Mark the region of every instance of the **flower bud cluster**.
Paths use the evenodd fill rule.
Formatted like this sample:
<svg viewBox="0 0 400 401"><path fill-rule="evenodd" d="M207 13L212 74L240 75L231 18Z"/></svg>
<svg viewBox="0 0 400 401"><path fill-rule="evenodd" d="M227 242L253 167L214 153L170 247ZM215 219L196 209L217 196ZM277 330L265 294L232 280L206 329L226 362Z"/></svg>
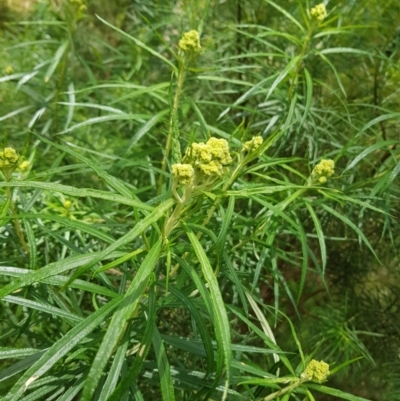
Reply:
<svg viewBox="0 0 400 401"><path fill-rule="evenodd" d="M0 170L1 170L5 173L6 171L10 173L14 171L18 166L22 160L20 159L22 159L13 148L7 147L8 148L4 148L4 150L0 152Z"/></svg>
<svg viewBox="0 0 400 401"><path fill-rule="evenodd" d="M21 162L23 163L20 163L17 169L17 170L21 172L25 172L29 170L30 164L30 162L26 160L24 161Z"/></svg>
<svg viewBox="0 0 400 401"><path fill-rule="evenodd" d="M84 1L85 0L70 0L70 3L73 8L74 8L76 13L77 19L81 19L83 17L83 13L87 10L87 7Z"/></svg>
<svg viewBox="0 0 400 401"><path fill-rule="evenodd" d="M326 18L327 14L326 8L324 4L322 3L319 4L315 6L316 7L311 8L310 12L311 16L315 18L320 23Z"/></svg>
<svg viewBox="0 0 400 401"><path fill-rule="evenodd" d="M194 180L199 181L203 179L221 177L225 171L225 166L229 165L232 161L232 158L229 152L228 142L224 139L220 139L212 137L205 143L201 143L193 142L190 147L188 147L183 158L184 164L174 164L172 167L172 173L178 182L185 184L192 184Z"/></svg>
<svg viewBox="0 0 400 401"><path fill-rule="evenodd" d="M172 165L172 172L173 176L177 179L177 181L183 184L190 184L193 182L194 174L194 170L191 164L183 164L179 163L177 164Z"/></svg>
<svg viewBox="0 0 400 401"><path fill-rule="evenodd" d="M262 144L263 143L263 139L262 136L253 136L252 139L244 143L243 148L243 150L250 152L252 152L259 148Z"/></svg>
<svg viewBox="0 0 400 401"><path fill-rule="evenodd" d="M318 183L322 184L326 182L328 177L331 177L334 173L334 168L335 164L333 160L327 159L322 159L314 168L312 174L313 180Z"/></svg>
<svg viewBox="0 0 400 401"><path fill-rule="evenodd" d="M179 42L179 49L187 53L192 54L196 54L201 52L200 38L199 34L196 30L192 30L183 34L183 35Z"/></svg>
<svg viewBox="0 0 400 401"><path fill-rule="evenodd" d="M313 359L310 362L303 373L301 375L302 378L308 380L313 381L319 383L326 381L330 373L329 370L329 365L323 361L318 361Z"/></svg>

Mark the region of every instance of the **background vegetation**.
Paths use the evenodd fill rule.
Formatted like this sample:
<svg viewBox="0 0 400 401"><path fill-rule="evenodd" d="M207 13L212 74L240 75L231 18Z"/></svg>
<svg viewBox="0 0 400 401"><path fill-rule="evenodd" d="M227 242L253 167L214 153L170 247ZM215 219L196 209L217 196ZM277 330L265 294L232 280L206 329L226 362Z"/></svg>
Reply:
<svg viewBox="0 0 400 401"><path fill-rule="evenodd" d="M396 0L326 0L327 17L319 21L309 13L314 4L304 0L196 0L8 1L0 0L0 105L0 150L11 146L29 163L9 175L3 168L0 184L0 340L0 394L7 400L192 400L345 399L398 400L400 396L399 250L400 242L399 64L400 48L400 3ZM225 175L194 190L182 206L174 195L171 166L192 142L206 142L211 136L228 140L233 161ZM324 384L300 380L311 358L328 362L332 374ZM183 33L192 30L200 32L202 52L194 54L177 49ZM324 183L315 182L314 167L323 159L335 160L335 174ZM252 152L243 151L243 143L261 134L264 144ZM178 185L179 196L186 190Z"/></svg>

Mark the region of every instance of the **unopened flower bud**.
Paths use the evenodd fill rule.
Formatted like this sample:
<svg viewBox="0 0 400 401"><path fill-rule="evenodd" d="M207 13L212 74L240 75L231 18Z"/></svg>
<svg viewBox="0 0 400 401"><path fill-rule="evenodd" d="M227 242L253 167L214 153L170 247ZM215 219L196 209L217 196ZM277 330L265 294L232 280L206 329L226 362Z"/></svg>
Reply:
<svg viewBox="0 0 400 401"><path fill-rule="evenodd" d="M253 136L252 139L244 143L243 148L243 150L250 152L252 152L254 151L261 146L263 142L263 138L260 136Z"/></svg>
<svg viewBox="0 0 400 401"><path fill-rule="evenodd" d="M183 164L179 163L177 164L173 164L172 167L172 173L174 177L175 177L177 181L183 184L191 184L193 180L194 175L194 171L193 167L189 164Z"/></svg>
<svg viewBox="0 0 400 401"><path fill-rule="evenodd" d="M315 6L316 7L311 8L310 12L311 16L315 18L318 22L321 22L326 18L327 14L326 8L324 4L322 3L319 4Z"/></svg>

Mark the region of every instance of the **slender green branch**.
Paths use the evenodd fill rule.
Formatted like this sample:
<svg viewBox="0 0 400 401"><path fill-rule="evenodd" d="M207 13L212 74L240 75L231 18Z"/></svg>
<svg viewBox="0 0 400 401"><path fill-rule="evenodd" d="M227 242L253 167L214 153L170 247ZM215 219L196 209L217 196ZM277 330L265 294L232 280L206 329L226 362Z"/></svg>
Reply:
<svg viewBox="0 0 400 401"><path fill-rule="evenodd" d="M14 227L17 235L24 250L27 254L31 251L30 250L26 242L21 225L18 218L14 217L13 220ZM9 201L9 209L11 213L12 216L15 216L17 214L16 211L13 201L12 196L12 188L10 187L6 187L6 196ZM5 174L6 181L8 181L6 176Z"/></svg>
<svg viewBox="0 0 400 401"><path fill-rule="evenodd" d="M173 102L169 124L169 128L165 148L164 155L161 167L161 171L165 171L167 166L167 162L171 151L172 143L172 139L174 127L174 123L177 119L179 104L184 82L185 78L185 67L184 63L180 62L178 71L177 84ZM159 196L162 191L163 182L164 178L163 174L160 174L158 184L158 188L157 192Z"/></svg>
<svg viewBox="0 0 400 401"><path fill-rule="evenodd" d="M262 399L262 401L270 401L293 390L301 385L306 381L309 379L305 378L301 378L296 382L278 391L273 393Z"/></svg>

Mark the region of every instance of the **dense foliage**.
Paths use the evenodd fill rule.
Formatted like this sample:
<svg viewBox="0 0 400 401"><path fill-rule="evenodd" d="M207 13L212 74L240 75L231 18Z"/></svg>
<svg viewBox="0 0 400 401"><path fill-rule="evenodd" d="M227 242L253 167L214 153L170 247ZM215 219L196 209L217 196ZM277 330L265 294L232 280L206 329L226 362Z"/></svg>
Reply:
<svg viewBox="0 0 400 401"><path fill-rule="evenodd" d="M10 2L0 0L0 101L0 393L6 401L67 400L332 400L396 400L400 399L399 246L400 189L399 114L400 3L396 0L330 0L320 4L296 0L53 0Z"/></svg>

